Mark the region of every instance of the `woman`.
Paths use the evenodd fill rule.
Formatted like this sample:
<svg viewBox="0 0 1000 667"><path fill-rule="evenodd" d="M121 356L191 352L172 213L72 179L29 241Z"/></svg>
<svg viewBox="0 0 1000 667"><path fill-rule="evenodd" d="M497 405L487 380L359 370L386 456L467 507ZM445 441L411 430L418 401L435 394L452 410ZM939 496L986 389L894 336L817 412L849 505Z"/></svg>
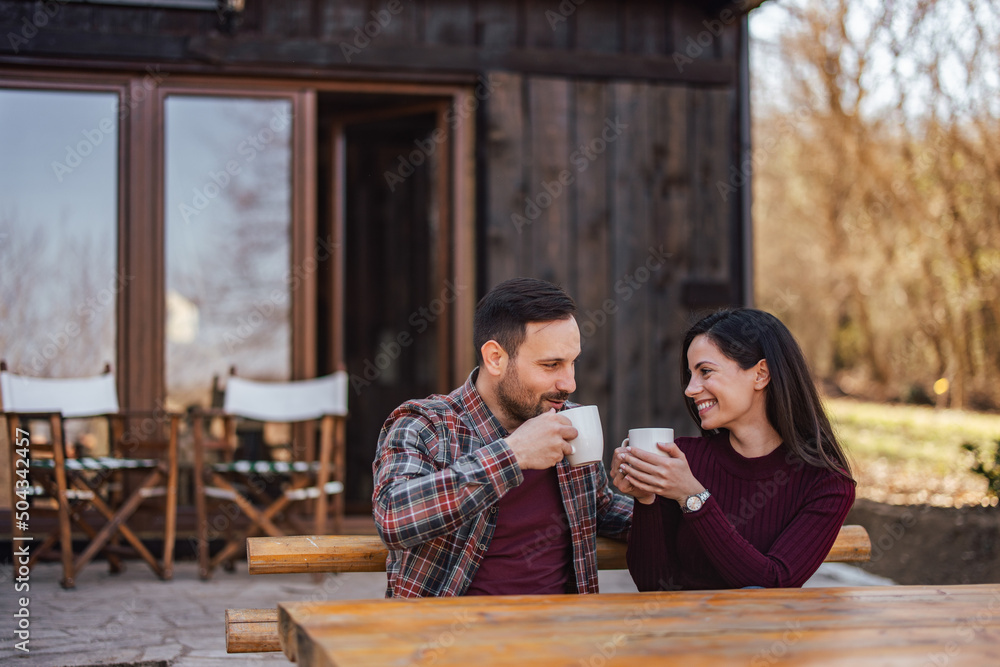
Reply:
<svg viewBox="0 0 1000 667"><path fill-rule="evenodd" d="M799 587L815 572L829 551L855 498L855 485L846 456L836 440L799 347L786 327L774 316L752 308L719 311L699 321L685 334L680 365L688 410L702 431L703 437L676 439L676 443L659 445L660 455L624 447L617 449L612 464L615 486L636 498L627 561L638 590L708 589L750 587Z"/></svg>

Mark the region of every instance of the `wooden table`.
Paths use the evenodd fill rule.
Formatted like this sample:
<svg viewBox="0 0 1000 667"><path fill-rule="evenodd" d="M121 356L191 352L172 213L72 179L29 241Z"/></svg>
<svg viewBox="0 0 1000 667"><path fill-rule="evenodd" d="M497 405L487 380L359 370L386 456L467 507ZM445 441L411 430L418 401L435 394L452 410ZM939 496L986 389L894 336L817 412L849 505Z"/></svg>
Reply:
<svg viewBox="0 0 1000 667"><path fill-rule="evenodd" d="M957 586L912 586L742 590L591 595L474 597L441 599L282 603L278 605L280 640L285 654L303 667L369 665L519 665L597 667L659 663L698 666L836 665L982 666L1000 665L1000 584Z"/></svg>

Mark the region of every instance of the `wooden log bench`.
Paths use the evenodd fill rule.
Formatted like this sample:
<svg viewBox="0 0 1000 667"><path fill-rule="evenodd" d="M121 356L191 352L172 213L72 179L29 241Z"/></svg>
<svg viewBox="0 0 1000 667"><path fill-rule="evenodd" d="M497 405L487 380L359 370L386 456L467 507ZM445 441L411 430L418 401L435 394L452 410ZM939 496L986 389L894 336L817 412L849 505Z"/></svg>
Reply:
<svg viewBox="0 0 1000 667"><path fill-rule="evenodd" d="M246 539L249 574L318 573L385 572L387 549L378 536L346 535L318 536L254 537ZM266 609L227 609L226 614L226 644L228 653L275 652L280 650L277 607ZM844 525L824 562L863 562L870 560L871 546L868 534L864 527L856 525ZM605 538L597 538L598 567L603 570L626 569L626 544Z"/></svg>

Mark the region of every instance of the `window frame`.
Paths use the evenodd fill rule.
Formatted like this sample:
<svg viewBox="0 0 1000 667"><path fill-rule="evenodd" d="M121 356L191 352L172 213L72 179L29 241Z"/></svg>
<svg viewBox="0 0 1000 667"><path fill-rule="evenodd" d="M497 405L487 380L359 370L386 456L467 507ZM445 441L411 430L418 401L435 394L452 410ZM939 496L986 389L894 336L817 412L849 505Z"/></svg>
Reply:
<svg viewBox="0 0 1000 667"><path fill-rule="evenodd" d="M166 274L164 202L165 192L164 102L168 94L290 99L293 108L291 210L291 267L300 266L312 254L318 228L317 191L317 94L323 92L398 94L442 100L441 124L448 106L476 108L472 84L361 80L349 81L192 74L151 65L140 71L137 65L127 69L95 68L87 70L0 66L0 88L75 92L114 92L123 106L136 99L128 114L118 119L117 229L116 267L130 279L115 299L116 333L115 367L122 408L163 408L166 389L165 376ZM439 194L446 217L449 266L440 273L464 287L447 315L449 324L439 346L450 353L442 367L442 391L462 383L466 369L476 356L472 342L472 319L476 298L475 146L476 113L450 129L449 152L445 164L447 187ZM347 306L343 291L344 257L335 256L331 295L332 341L317 341L317 272L306 272L302 285L293 292L291 316L291 369L293 380L317 375L317 346L322 343L335 353L332 358L342 363L343 336L342 323ZM332 220L333 240L344 238L343 219Z"/></svg>
<svg viewBox="0 0 1000 667"><path fill-rule="evenodd" d="M132 77L125 75L112 76L76 75L69 77L46 73L26 75L21 71L11 73L0 69L0 89L17 90L34 90L50 92L100 92L117 94L120 106L127 98ZM128 208L129 182L126 157L127 147L125 139L128 135L132 113L124 117L119 116L117 130L117 173L116 230L115 267L116 275L132 275L127 272L123 242L126 232L126 216ZM130 288L128 282L116 296L115 311L115 371L120 372L126 365L123 342L124 334L125 303L122 297Z"/></svg>
<svg viewBox="0 0 1000 667"><path fill-rule="evenodd" d="M194 83L168 84L155 89L157 117L151 120L153 131L148 192L152 193L148 218L152 223L151 234L160 248L156 273L147 277L159 302L156 312L156 340L146 342L157 347L153 352L162 362L157 370L156 385L159 389L159 401L166 398L166 222L165 217L166 163L165 139L166 99L170 96L286 100L292 105L292 126L290 164L290 269L301 267L313 251L317 225L315 203L315 178L310 176L310 165L315 165L316 146L308 139L316 124L310 122L308 109L315 106L313 92L300 90L262 89L257 86L212 83L201 81ZM317 271L302 271L300 286L290 291L291 300L290 323L290 363L291 379L314 377L316 364Z"/></svg>

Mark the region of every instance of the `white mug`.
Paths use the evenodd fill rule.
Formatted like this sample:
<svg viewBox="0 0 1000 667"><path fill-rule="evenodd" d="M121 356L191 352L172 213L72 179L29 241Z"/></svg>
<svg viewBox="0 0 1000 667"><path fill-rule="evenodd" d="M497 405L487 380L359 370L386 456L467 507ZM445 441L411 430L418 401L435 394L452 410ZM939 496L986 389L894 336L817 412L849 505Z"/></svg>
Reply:
<svg viewBox="0 0 1000 667"><path fill-rule="evenodd" d="M603 457L603 431L597 406L590 405L565 410L557 414L567 417L578 431L578 437L569 442L574 451L567 457L572 466L578 466L600 461Z"/></svg>
<svg viewBox="0 0 1000 667"><path fill-rule="evenodd" d="M631 448L638 449L662 455L664 452L657 447L657 443L674 443L673 429L667 428L641 428L639 429L630 429L628 433L628 443Z"/></svg>

